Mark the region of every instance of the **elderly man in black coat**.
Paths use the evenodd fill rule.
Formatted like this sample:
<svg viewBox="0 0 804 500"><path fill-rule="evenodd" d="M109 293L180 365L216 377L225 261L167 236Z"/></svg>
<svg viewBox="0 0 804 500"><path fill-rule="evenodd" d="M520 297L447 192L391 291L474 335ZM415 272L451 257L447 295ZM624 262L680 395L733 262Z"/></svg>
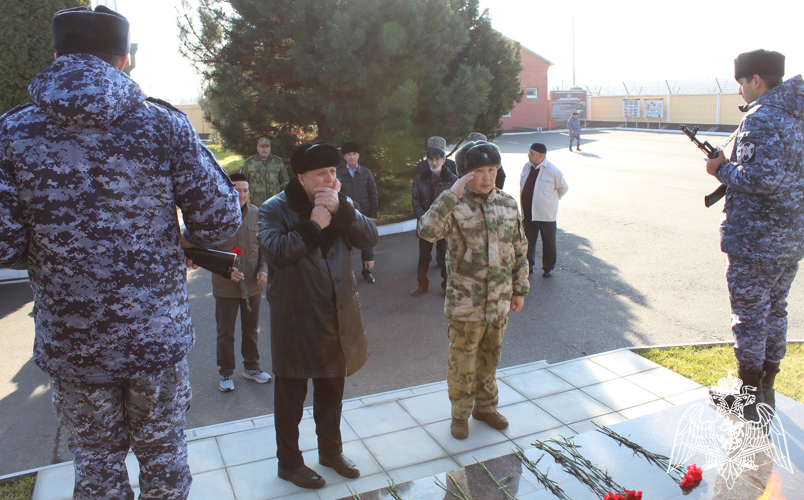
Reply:
<svg viewBox="0 0 804 500"><path fill-rule="evenodd" d="M341 411L345 377L354 373L363 366L368 356L368 343L363 325L352 265L352 247L361 249L376 246L378 236L375 223L355 209L348 197L337 192L336 169L341 159L336 147L329 144L319 143L302 145L291 156L291 165L296 175L280 194L265 202L260 208L258 238L270 270L266 294L270 309L272 360L275 377L275 420L279 477L305 488L321 488L326 480L305 465L298 444L300 422L309 379L313 378L315 419L320 464L331 467L342 476L356 478L360 473L356 465L343 454L340 430Z"/></svg>

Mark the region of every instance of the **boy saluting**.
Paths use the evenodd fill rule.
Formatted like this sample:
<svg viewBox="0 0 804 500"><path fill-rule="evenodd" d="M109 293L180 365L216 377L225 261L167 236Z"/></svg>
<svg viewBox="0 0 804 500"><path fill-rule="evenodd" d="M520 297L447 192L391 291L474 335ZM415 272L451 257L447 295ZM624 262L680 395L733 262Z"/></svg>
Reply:
<svg viewBox="0 0 804 500"><path fill-rule="evenodd" d="M448 336L450 340L448 370L448 391L452 409L451 435L458 440L468 437L468 419L470 415L496 429L505 429L508 425L507 419L497 411L498 393L495 375L501 352L501 345L510 311L519 312L529 291L527 252L527 242L515 199L495 187L497 171L501 163L501 155L496 145L483 141L467 142L456 155L457 172L460 177L449 190L443 192L419 220L418 235L429 242L446 238L448 247L447 260L448 273L444 315L449 319Z"/></svg>

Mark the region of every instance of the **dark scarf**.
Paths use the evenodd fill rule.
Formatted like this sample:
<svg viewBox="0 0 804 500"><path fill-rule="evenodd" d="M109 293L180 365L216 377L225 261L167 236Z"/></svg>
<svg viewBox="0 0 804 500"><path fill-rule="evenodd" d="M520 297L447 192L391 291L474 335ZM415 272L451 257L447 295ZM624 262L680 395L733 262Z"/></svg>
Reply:
<svg viewBox="0 0 804 500"><path fill-rule="evenodd" d="M324 257L334 243L348 228L356 217L355 209L349 202L346 196L339 192L339 209L332 217L331 223L321 231L316 224L310 221L311 213L315 205L309 199L297 177L293 176L284 189L291 209L299 214L301 221L294 229L300 233L303 240L310 250L314 250L320 247Z"/></svg>

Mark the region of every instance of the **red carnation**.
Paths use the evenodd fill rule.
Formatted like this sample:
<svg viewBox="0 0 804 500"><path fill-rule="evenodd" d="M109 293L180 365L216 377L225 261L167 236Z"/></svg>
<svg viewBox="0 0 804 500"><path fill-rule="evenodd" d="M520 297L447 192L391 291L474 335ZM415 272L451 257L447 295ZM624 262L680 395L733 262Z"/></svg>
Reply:
<svg viewBox="0 0 804 500"><path fill-rule="evenodd" d="M630 490L624 490L627 495L627 496L626 500L642 500L642 491Z"/></svg>
<svg viewBox="0 0 804 500"><path fill-rule="evenodd" d="M234 253L238 256L242 256L244 254L243 250L239 247L237 246L233 246L231 250Z"/></svg>
<svg viewBox="0 0 804 500"><path fill-rule="evenodd" d="M680 484L683 487L693 487L695 483L702 480L702 468L697 467L697 463L687 467L687 472L684 477Z"/></svg>
<svg viewBox="0 0 804 500"><path fill-rule="evenodd" d="M615 494L611 492L608 493L608 494L604 496L603 500L626 500L626 498L621 494Z"/></svg>

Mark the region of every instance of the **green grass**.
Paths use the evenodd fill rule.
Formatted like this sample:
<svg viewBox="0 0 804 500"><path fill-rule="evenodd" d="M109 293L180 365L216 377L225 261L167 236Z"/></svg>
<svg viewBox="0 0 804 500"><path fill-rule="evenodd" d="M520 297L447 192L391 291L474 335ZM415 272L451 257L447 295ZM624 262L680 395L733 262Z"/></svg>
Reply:
<svg viewBox="0 0 804 500"><path fill-rule="evenodd" d="M20 478L14 479L8 482L0 484L0 500L30 500L32 496L35 480L35 475L27 475Z"/></svg>
<svg viewBox="0 0 804 500"><path fill-rule="evenodd" d="M729 370L734 371L733 375L737 377L737 367L732 344L712 346L688 346L641 350L635 350L634 352L690 379L706 387L716 385L719 379L727 376ZM777 375L774 387L776 391L804 404L804 344L788 344L786 354L781 364L781 372Z"/></svg>
<svg viewBox="0 0 804 500"><path fill-rule="evenodd" d="M229 151L224 150L220 144L207 144L208 148L215 154L217 160L228 174L239 172L244 160L242 156Z"/></svg>

